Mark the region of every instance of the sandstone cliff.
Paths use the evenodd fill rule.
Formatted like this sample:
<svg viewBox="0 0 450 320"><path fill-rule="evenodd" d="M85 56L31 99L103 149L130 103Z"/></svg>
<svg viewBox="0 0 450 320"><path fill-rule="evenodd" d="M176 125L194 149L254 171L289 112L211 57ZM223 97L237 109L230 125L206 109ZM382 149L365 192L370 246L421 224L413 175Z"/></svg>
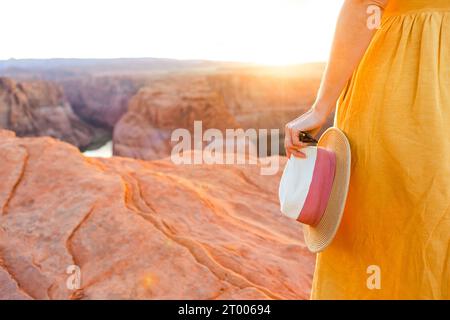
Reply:
<svg viewBox="0 0 450 320"><path fill-rule="evenodd" d="M194 120L202 120L204 129L215 128L223 130L228 128L280 129L280 152L283 153L284 125L307 110L314 101L323 69L322 63L298 68L272 69L257 68L222 70L208 73L189 73L181 75L166 76L153 81L143 88L131 99L128 110L115 127L113 135L114 154L118 155L150 160L168 156L171 150L170 135L175 128L186 128L192 130ZM333 116L332 114L323 130L332 124Z"/></svg>
<svg viewBox="0 0 450 320"><path fill-rule="evenodd" d="M170 140L172 131L177 128L183 128L191 130L195 120L203 120L203 129L214 128L224 130L228 128L236 128L238 124L225 103L221 95L210 89L209 83L206 76L188 75L167 75L160 79L154 81L148 86L142 89L131 99L127 112L118 123L114 129L113 138L114 154L122 156L144 159L157 159L166 157L170 155L171 145Z"/></svg>
<svg viewBox="0 0 450 320"><path fill-rule="evenodd" d="M103 127L111 130L121 117L127 110L130 98L144 85L145 81L144 77L122 76L116 75L114 76L80 76L60 81L68 100L73 108L75 113L83 119L93 125Z"/></svg>
<svg viewBox="0 0 450 320"><path fill-rule="evenodd" d="M91 142L95 132L87 125L80 120L73 112L70 105L65 98L62 90L56 84L46 81L29 81L19 82L6 78L0 78L0 128L9 129L14 131L20 136L51 136L70 143L78 147L83 148L87 147Z"/></svg>
<svg viewBox="0 0 450 320"><path fill-rule="evenodd" d="M314 259L305 247L300 226L280 215L277 198L279 176L260 176L258 166L221 166L217 165L175 166L168 159L150 162L115 157L108 159L92 159L83 157L75 147L50 138L16 138L11 131L0 131L0 240L0 299L119 299L123 298L140 299L305 299L309 296ZM70 265L79 266L81 271L81 287L77 290L69 290L66 285L69 275L65 272Z"/></svg>

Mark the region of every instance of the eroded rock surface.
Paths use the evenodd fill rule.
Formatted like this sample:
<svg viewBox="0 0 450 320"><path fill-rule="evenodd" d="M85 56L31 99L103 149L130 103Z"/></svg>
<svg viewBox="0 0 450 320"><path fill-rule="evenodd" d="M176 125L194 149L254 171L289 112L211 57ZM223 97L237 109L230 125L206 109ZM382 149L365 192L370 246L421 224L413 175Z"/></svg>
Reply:
<svg viewBox="0 0 450 320"><path fill-rule="evenodd" d="M51 82L38 80L32 81L17 82L11 79L0 77L0 128L9 129L14 131L20 136L50 136L70 143L78 147L83 149L89 146L93 140L94 130L78 118L74 113L70 105L64 96L63 92L60 87Z"/></svg>
<svg viewBox="0 0 450 320"><path fill-rule="evenodd" d="M309 109L314 101L323 69L323 64L314 64L295 69L265 69L257 68L225 70L206 73L190 73L166 76L153 81L139 91L130 101L128 110L115 127L113 136L114 154L124 156L148 160L157 159L168 156L173 146L170 140L171 134L176 128L185 128L193 131L194 120L203 120L203 130L214 128L221 130L242 128L247 129L280 129L279 143L281 154L285 124ZM333 115L331 114L325 129L332 124Z"/></svg>
<svg viewBox="0 0 450 320"><path fill-rule="evenodd" d="M145 81L143 77L121 76L118 75L114 76L93 76L75 77L71 79L60 81L66 95L76 114L86 121L93 125L103 127L111 130L117 122L127 110L128 104L131 97L144 85Z"/></svg>
<svg viewBox="0 0 450 320"><path fill-rule="evenodd" d="M167 159L149 162L121 158L99 159L83 157L75 147L50 138L17 138L10 131L0 131L0 259L0 299L51 299L305 299L309 297L314 258L305 247L300 226L280 215L277 194L279 175L259 176L259 166L175 165ZM78 265L81 271L81 287L76 291L67 289L68 275L65 270L72 265Z"/></svg>

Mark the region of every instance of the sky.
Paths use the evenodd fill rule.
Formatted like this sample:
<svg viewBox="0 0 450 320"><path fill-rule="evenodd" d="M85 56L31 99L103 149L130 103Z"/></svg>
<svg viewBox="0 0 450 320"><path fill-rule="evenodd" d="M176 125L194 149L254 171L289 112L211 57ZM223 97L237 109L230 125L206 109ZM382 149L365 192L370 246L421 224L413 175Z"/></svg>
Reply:
<svg viewBox="0 0 450 320"><path fill-rule="evenodd" d="M94 58L153 57L183 59L198 59L248 62L279 65L327 60L337 17L343 0L2 0L0 18L0 28L3 32L0 44L0 59L20 58Z"/></svg>

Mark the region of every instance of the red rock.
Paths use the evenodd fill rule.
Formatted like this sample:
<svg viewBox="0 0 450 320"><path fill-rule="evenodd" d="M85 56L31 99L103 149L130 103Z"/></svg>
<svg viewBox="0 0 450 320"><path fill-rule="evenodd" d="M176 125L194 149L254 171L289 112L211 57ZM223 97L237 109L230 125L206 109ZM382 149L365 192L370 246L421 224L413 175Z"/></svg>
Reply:
<svg viewBox="0 0 450 320"><path fill-rule="evenodd" d="M222 129L239 127L237 123L225 104L221 96L217 92L211 91L206 77L200 76L169 75L154 81L147 87L141 89L138 94L131 99L127 112L113 129L114 154L128 157L144 159L158 159L170 155L171 147L170 139L172 131L177 128L184 128L192 131L194 120L203 120L203 129L213 128Z"/></svg>
<svg viewBox="0 0 450 320"><path fill-rule="evenodd" d="M78 147L83 148L87 147L91 142L94 132L74 114L62 91L56 84L45 81L26 81L18 83L8 78L0 78L0 128L6 128L14 131L20 136L51 136L70 143Z"/></svg>
<svg viewBox="0 0 450 320"><path fill-rule="evenodd" d="M256 68L222 70L208 73L202 72L167 75L152 82L146 87L141 89L131 100L127 112L115 126L113 137L115 155L151 160L169 156L172 146L170 137L173 130L179 128L193 129L193 120L202 120L204 129L215 128L223 130L228 128L280 129L280 151L283 153L284 125L308 109L314 101L323 69L323 64L314 64L293 68L266 69ZM331 115L323 131L332 123L333 115Z"/></svg>
<svg viewBox="0 0 450 320"><path fill-rule="evenodd" d="M75 147L50 138L17 138L11 133L0 131L0 209L0 298L75 299L304 299L309 297L314 258L305 247L300 225L280 215L277 194L279 176L259 176L259 166L175 165L168 159L150 162L116 157L108 159L85 158ZM69 265L78 265L81 271L81 289L69 290L66 285L69 275L65 272Z"/></svg>
<svg viewBox="0 0 450 320"><path fill-rule="evenodd" d="M127 110L128 104L131 97L144 85L145 81L143 77L123 76L115 75L113 76L98 76L76 77L72 79L64 80L60 81L66 95L76 114L89 123L94 125L112 129L117 122Z"/></svg>

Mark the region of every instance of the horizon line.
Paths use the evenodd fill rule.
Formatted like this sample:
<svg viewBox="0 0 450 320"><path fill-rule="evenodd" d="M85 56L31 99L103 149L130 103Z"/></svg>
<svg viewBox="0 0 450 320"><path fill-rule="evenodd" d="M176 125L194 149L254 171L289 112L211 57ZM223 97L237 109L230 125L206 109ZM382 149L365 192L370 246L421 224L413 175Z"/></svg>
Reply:
<svg viewBox="0 0 450 320"><path fill-rule="evenodd" d="M174 58L160 57L142 56L140 57L61 57L39 58L17 58L13 57L7 58L0 58L0 62L21 61L44 61L48 60L59 61L65 61L76 60L80 61L95 60L101 61L116 60L161 60L185 62L227 63L259 65L287 66L303 65L310 64L322 64L328 62L324 60L318 60L306 61L302 62L270 63L265 63L243 60L225 60L202 58Z"/></svg>

